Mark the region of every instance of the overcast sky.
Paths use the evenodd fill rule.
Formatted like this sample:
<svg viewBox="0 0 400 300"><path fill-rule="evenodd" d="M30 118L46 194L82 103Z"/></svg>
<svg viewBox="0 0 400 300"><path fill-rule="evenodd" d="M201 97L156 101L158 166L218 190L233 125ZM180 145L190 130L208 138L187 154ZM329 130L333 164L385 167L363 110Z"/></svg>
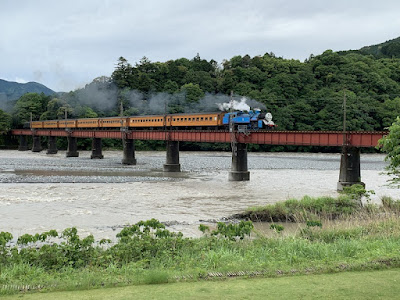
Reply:
<svg viewBox="0 0 400 300"><path fill-rule="evenodd" d="M123 56L133 65L146 55L151 61L165 61L184 57L191 60L198 52L201 58L221 62L236 55L261 55L271 52L278 56L303 60L311 54L317 55L328 49L337 50L359 49L363 46L377 44L400 36L400 0L336 0L332 1L318 0L295 0L291 1L265 0L147 0L143 1L129 0L0 0L0 79L22 82L34 81L39 82L56 91L69 91L83 86L99 76L110 76L119 57Z"/></svg>

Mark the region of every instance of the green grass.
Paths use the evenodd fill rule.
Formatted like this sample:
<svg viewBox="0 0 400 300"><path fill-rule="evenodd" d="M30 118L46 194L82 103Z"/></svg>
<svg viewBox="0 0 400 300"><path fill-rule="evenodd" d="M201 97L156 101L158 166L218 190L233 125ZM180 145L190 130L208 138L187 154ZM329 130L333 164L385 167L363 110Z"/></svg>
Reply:
<svg viewBox="0 0 400 300"><path fill-rule="evenodd" d="M52 299L67 300L80 299L111 299L115 300L130 299L398 299L400 294L400 269L391 269L391 270L357 272L345 272L333 274L292 276L273 278L249 278L245 279L239 278L223 280L192 282L184 282L165 284L132 286L113 288L102 288L85 291L70 291L43 293L22 294L2 297L6 300L19 299L34 300L39 299L43 300Z"/></svg>
<svg viewBox="0 0 400 300"><path fill-rule="evenodd" d="M275 277L279 275L312 274L391 268L400 267L400 219L394 218L383 221L372 221L365 225L347 228L337 227L327 228L313 227L299 232L293 236L268 238L261 236L257 238L237 241L213 237L206 237L198 239L189 239L187 244L171 256L171 252L162 252L151 258L147 257L139 261L121 264L115 263L104 266L89 265L77 268L72 265L54 269L22 263L17 263L0 266L0 295L17 293L21 290L70 290L132 285L172 283L182 279L194 281L212 278L229 278L231 273L235 275L242 274L247 275L254 272L266 277Z"/></svg>
<svg viewBox="0 0 400 300"><path fill-rule="evenodd" d="M345 216L350 215L360 210L359 204L349 197L343 196L335 198L331 197L314 197L304 196L301 200L291 199L285 201L258 207L253 207L248 209L243 213L238 215L238 217L255 221L278 222L291 222L304 221L315 218L335 219L341 216Z"/></svg>
<svg viewBox="0 0 400 300"><path fill-rule="evenodd" d="M248 208L245 212L236 215L236 217L250 220L254 222L258 221L269 222L306 222L310 220L317 220L321 219L328 220L340 219L357 216L365 217L372 214L383 213L400 214L400 200L395 200L389 197L382 197L382 206L367 203L365 206L361 206L361 198L364 197L368 202L369 194L373 191L366 191L363 189L356 194L343 194L336 198L324 196L322 197L316 197L304 196L301 200L292 199L263 206L253 207Z"/></svg>
<svg viewBox="0 0 400 300"><path fill-rule="evenodd" d="M164 283L170 284L182 280L191 282L254 275L271 278L284 275L323 274L347 271L365 271L400 267L400 220L396 213L398 201L386 199L384 208L394 207L386 214L380 209L376 215L372 210L365 210L341 220L323 219L310 219L308 223L299 225L299 229L287 235L283 225L280 231L276 224L269 229L274 235L264 235L259 232L252 233L252 239L246 238L241 229L251 229L253 224L246 222L230 226L218 226L218 232L209 231L203 226L205 237L195 239L185 238L180 234L171 233L157 220L142 221L127 227L117 234L118 242L114 244L106 243L104 247L94 242L92 235L81 240L75 228L65 229L61 235L51 231L35 235L23 235L18 239L19 247L10 246L11 234L0 232L0 295L23 294L24 292L82 290L135 285L156 285ZM284 207L303 209L307 206L322 212L333 211L327 207L335 202L331 199L321 202L308 198L299 202L289 201ZM58 243L46 243L47 239L57 236L63 241Z"/></svg>

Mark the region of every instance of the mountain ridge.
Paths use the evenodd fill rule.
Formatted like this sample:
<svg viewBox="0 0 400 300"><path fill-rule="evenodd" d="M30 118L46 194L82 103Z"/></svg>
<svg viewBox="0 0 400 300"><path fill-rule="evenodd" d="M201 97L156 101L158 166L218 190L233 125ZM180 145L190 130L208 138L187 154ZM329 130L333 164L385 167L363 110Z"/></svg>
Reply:
<svg viewBox="0 0 400 300"><path fill-rule="evenodd" d="M46 95L52 95L57 93L44 85L40 83L34 82L21 83L9 81L0 78L0 102L4 102L16 100L26 93L39 93L37 94L43 93Z"/></svg>

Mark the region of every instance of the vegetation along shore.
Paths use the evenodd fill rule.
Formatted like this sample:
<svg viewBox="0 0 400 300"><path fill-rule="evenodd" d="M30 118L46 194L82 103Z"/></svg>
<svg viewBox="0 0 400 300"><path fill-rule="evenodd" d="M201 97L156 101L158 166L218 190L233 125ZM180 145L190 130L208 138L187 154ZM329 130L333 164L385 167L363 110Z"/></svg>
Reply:
<svg viewBox="0 0 400 300"><path fill-rule="evenodd" d="M92 235L83 238L79 236L76 228L69 228L59 233L54 230L34 235L26 234L19 236L15 244L12 235L3 231L0 235L0 295L11 294L22 292L38 292L68 290L188 281L217 280L238 277L275 277L308 274L333 273L347 271L383 269L400 267L400 219L400 201L386 197L382 199L382 205L368 204L368 192L358 185L349 189L336 199L325 197L315 199L308 197L298 200L292 200L258 209L252 208L242 214L245 218L298 222L299 228L289 235L283 235L285 225L269 223L272 234L266 235L255 230L252 221L246 220L230 223L218 223L214 230L202 225L198 228L205 234L200 238L186 238L182 234L168 231L163 224L154 219L140 222L123 228L117 235L117 243L106 240L96 241ZM362 197L365 205L359 205ZM256 212L260 217L254 218Z"/></svg>

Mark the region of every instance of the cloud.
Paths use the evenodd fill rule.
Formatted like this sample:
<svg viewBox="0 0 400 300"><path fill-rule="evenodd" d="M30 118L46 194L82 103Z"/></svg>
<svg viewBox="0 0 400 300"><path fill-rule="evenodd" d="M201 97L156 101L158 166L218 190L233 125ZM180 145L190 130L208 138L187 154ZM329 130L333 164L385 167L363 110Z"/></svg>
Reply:
<svg viewBox="0 0 400 300"><path fill-rule="evenodd" d="M356 49L366 45L376 44L399 36L400 20L397 15L400 8L400 2L392 0L380 1L341 0L328 2L317 0L292 1L286 0L229 0L214 1L209 0L187 1L177 0L163 1L159 0L137 1L122 0L110 1L103 0L37 1L0 1L0 52L1 78L12 78L19 77L39 81L57 91L67 91L83 86L94 78L103 75L110 76L119 57L123 56L133 64L145 56L154 61L163 61L185 57L190 59L198 53L207 60L213 59L220 62L236 55L262 55L267 52L273 52L279 56L303 60L311 54L319 54L328 49L339 50Z"/></svg>

